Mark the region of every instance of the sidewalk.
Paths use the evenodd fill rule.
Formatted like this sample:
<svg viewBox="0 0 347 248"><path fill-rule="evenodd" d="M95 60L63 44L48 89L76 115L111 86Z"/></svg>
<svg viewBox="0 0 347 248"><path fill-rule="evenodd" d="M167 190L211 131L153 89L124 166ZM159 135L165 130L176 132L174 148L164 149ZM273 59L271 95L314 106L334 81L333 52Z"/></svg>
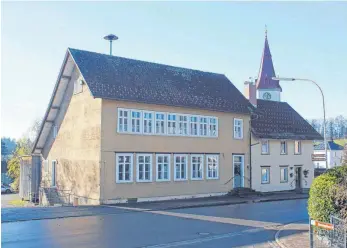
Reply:
<svg viewBox="0 0 347 248"><path fill-rule="evenodd" d="M37 207L15 208L2 208L1 215L1 223L34 220L50 219L87 216L99 216L113 214L122 214L133 211L122 208L116 208L118 207L139 208L149 210L167 210L174 209L191 208L215 206L242 204L263 202L288 200L303 199L308 199L308 194L284 193L278 193L265 196L255 196L243 198L232 196L227 196L213 197L177 200L154 202L131 203L110 205L92 206L82 206L74 207L70 206L58 207Z"/></svg>
<svg viewBox="0 0 347 248"><path fill-rule="evenodd" d="M293 223L284 226L276 235L276 241L281 248L299 247L302 248L309 248L309 228L308 221L305 222Z"/></svg>

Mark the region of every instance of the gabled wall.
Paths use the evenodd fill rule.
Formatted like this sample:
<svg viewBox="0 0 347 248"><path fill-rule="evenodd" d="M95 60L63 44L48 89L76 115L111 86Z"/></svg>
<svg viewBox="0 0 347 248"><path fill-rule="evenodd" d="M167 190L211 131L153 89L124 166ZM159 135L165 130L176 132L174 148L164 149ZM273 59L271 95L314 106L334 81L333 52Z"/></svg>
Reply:
<svg viewBox="0 0 347 248"><path fill-rule="evenodd" d="M78 70L75 66L58 114L54 123L58 126L58 135L54 140L52 127L49 137L43 150L43 159L48 159L48 166L42 165L42 184L47 187L51 187L52 169L52 161L57 160L56 171L56 186L59 191L64 191L71 192L74 196L79 198L79 204L98 204L100 193L100 167L99 163L100 157L101 99L94 99L91 94L86 84L83 85L83 92L73 95L74 82L80 75Z"/></svg>

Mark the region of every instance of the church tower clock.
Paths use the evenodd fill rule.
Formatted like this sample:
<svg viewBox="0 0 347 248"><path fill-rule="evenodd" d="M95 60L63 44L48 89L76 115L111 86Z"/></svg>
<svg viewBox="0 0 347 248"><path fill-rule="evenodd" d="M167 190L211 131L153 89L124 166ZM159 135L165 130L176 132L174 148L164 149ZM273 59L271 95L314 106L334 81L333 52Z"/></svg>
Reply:
<svg viewBox="0 0 347 248"><path fill-rule="evenodd" d="M257 95L257 99L272 101L281 101L281 95L282 89L279 84L278 80L271 79L276 76L274 68L271 54L269 46L267 34L267 29L265 32L265 43L259 71L258 77L256 81Z"/></svg>

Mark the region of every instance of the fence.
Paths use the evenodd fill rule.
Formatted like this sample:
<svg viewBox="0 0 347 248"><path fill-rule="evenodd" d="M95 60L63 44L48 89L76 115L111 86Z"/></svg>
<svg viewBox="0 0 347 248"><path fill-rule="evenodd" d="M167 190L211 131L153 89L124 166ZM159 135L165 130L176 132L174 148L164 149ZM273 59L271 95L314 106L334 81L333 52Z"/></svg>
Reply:
<svg viewBox="0 0 347 248"><path fill-rule="evenodd" d="M310 219L310 248L347 248L347 223L343 220L335 216L330 216L330 223L325 223L316 221Z"/></svg>

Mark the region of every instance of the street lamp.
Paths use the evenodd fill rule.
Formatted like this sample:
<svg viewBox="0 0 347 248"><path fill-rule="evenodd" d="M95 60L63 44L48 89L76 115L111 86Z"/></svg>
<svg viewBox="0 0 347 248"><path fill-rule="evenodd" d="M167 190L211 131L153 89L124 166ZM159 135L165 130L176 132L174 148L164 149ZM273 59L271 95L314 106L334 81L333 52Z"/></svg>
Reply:
<svg viewBox="0 0 347 248"><path fill-rule="evenodd" d="M309 79L295 78L288 78L276 77L271 78L274 80L283 81L303 81L310 82L316 85L319 89L321 93L323 102L323 115L324 121L323 125L324 139L324 144L326 163L326 169L328 169L327 154L327 148L326 131L326 119L325 102L324 95L322 90L320 86L314 81Z"/></svg>

